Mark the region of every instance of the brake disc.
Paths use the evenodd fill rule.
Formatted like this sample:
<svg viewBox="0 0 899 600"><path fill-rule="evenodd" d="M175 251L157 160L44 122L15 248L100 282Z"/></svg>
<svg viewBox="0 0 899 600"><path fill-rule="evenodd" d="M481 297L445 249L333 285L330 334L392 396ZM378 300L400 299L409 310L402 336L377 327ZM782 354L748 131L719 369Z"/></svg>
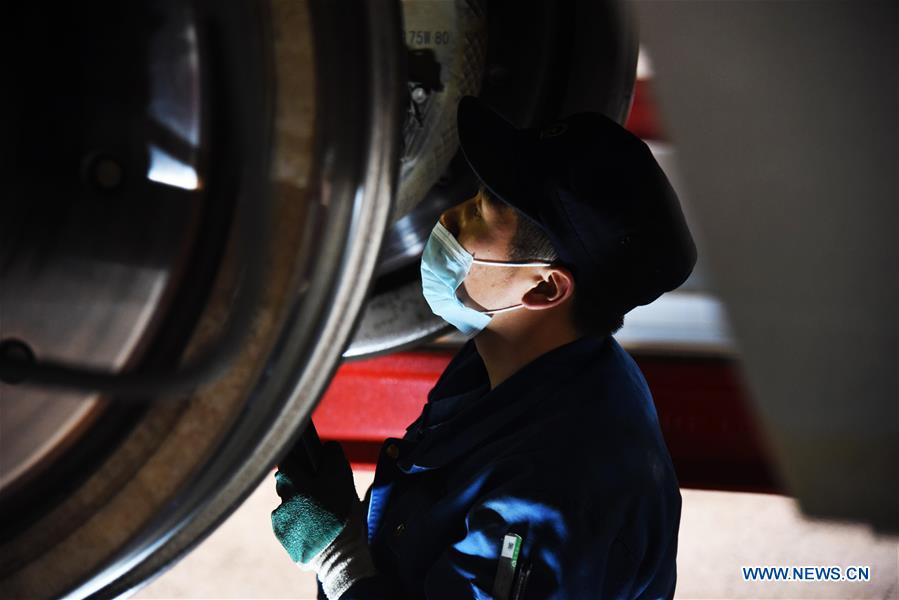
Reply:
<svg viewBox="0 0 899 600"><path fill-rule="evenodd" d="M486 48L486 16L480 0L455 0L436 2L432 0L402 0L404 29L403 37L407 50L407 91L399 190L394 212L394 220L406 215L416 206L444 173L458 148L458 137L455 125L455 113L459 100L466 95L477 95L482 81Z"/></svg>

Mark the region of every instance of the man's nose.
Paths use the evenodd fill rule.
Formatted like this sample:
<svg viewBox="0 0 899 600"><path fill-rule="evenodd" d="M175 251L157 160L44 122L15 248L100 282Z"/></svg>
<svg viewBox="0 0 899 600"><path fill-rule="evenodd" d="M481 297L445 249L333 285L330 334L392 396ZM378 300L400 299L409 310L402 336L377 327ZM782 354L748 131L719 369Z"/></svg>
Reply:
<svg viewBox="0 0 899 600"><path fill-rule="evenodd" d="M439 219L440 223L454 236L458 238L460 225L460 211L461 205L457 205L446 210L442 213Z"/></svg>

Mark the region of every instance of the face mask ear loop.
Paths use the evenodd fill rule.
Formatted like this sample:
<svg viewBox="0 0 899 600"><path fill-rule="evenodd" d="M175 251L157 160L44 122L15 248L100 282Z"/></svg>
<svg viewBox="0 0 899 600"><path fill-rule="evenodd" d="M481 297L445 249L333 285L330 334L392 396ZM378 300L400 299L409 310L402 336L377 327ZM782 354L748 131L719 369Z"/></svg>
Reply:
<svg viewBox="0 0 899 600"><path fill-rule="evenodd" d="M472 258L472 263L481 264L486 266L507 267L548 267L553 264L545 261L513 262L499 261L493 260ZM505 307L492 310L479 311L484 314L493 315L519 309L524 307L523 302Z"/></svg>
<svg viewBox="0 0 899 600"><path fill-rule="evenodd" d="M486 314L492 315L519 309L524 307L523 302L518 304L509 306L501 308L490 310L481 311Z"/></svg>

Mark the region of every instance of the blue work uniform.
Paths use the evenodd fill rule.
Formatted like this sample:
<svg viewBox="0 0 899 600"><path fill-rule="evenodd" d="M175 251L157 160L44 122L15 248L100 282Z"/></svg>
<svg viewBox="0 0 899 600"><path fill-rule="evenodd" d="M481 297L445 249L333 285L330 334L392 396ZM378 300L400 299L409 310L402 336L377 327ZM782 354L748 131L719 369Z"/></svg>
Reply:
<svg viewBox="0 0 899 600"><path fill-rule="evenodd" d="M485 366L471 340L452 359L431 392L419 418L409 426L403 439L388 439L381 449L373 485L366 496L369 543L379 575L358 582L341 598L492 598L497 577L513 578L509 598L672 598L676 580L676 554L681 505L678 482L661 432L650 391L637 365L613 338L582 337L537 358L491 390ZM521 537L516 568L499 555L507 534Z"/></svg>

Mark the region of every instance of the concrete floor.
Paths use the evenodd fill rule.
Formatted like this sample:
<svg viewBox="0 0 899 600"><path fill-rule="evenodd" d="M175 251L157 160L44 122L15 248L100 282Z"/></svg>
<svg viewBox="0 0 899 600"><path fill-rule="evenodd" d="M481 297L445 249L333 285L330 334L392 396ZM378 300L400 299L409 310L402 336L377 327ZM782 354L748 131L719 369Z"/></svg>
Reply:
<svg viewBox="0 0 899 600"><path fill-rule="evenodd" d="M812 599L849 598L899 599L899 540L878 538L863 526L816 522L802 518L793 499L769 495L683 490L683 509L680 533L677 598L690 599L735 598L755 599L776 598ZM269 514L278 504L273 478L268 478L226 522L186 558L138 592L134 598L157 599L196 598L297 598L315 598L315 578L297 569L271 533ZM871 581L864 583L836 582L743 582L740 566L800 565L870 566ZM372 480L373 472L356 472L356 483L361 496Z"/></svg>

